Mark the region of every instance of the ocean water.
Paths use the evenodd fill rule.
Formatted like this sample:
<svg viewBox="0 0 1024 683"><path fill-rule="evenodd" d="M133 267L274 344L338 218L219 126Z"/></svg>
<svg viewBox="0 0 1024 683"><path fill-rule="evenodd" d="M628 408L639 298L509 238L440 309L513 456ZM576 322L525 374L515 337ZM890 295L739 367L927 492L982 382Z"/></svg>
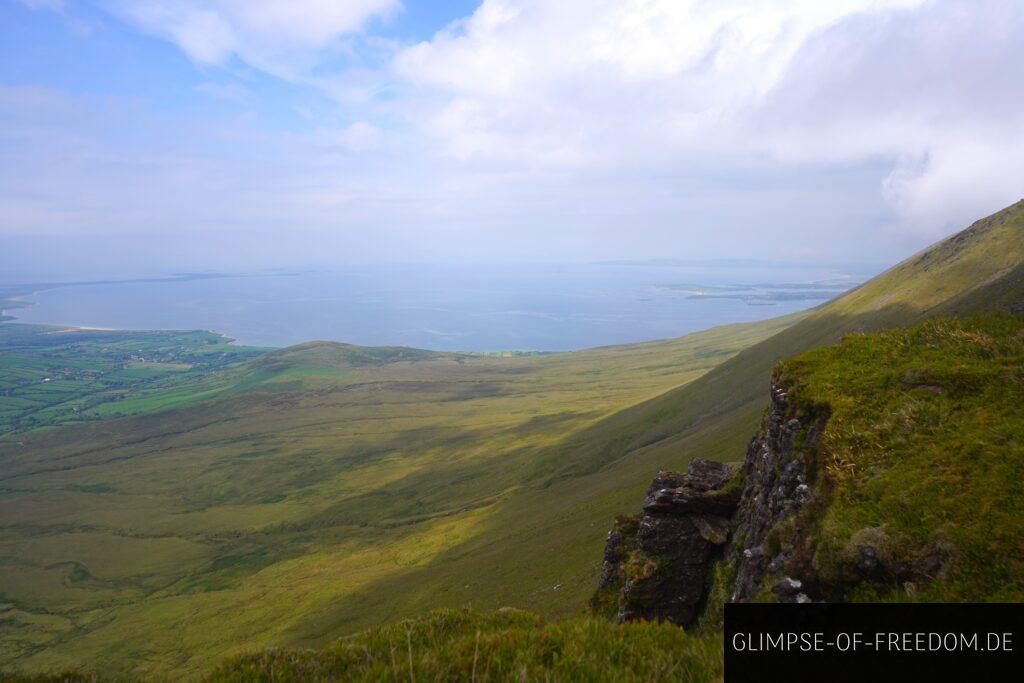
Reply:
<svg viewBox="0 0 1024 683"><path fill-rule="evenodd" d="M9 311L20 322L123 329L209 329L224 333L241 343L262 346L284 346L318 338L363 345L399 345L450 351L561 351L674 337L722 324L766 319L817 305L864 279L865 275L818 267L646 263L549 266L459 267L392 266L71 285L40 291L24 298L35 305Z"/></svg>

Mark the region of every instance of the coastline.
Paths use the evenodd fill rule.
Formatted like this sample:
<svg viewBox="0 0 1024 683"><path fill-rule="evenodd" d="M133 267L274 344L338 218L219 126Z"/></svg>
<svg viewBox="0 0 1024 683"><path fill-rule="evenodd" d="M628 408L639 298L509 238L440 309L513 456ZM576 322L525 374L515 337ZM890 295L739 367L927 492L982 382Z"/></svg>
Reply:
<svg viewBox="0 0 1024 683"><path fill-rule="evenodd" d="M211 328L133 328L86 325L55 322L25 322L9 312L37 307L39 302L29 300L28 297L63 288L81 286L126 284L150 282L181 282L205 279L214 279L236 277L244 277L245 274L236 275L217 273L215 274L187 274L153 278L132 278L121 280L78 281L54 283L0 285L0 324L5 323L20 325L31 325L55 328L52 333L75 331L158 333L162 332L173 333L204 332L216 335L228 343L237 346L255 346L259 348L273 348L239 343L238 339L228 332Z"/></svg>
<svg viewBox="0 0 1024 683"><path fill-rule="evenodd" d="M20 320L16 315L10 315L7 311L16 311L36 307L39 303L21 298L68 286L93 283L69 283L65 285L49 286L20 295L2 300L3 305L0 309L0 324L31 326L54 328L48 333L57 334L78 331L134 333L176 333L203 332L215 335L231 345L240 346L251 346L257 348L277 348L270 346L263 346L240 343L236 337L226 331L210 328L174 328L170 327L156 328L136 328L112 327L53 322L28 322Z"/></svg>
<svg viewBox="0 0 1024 683"><path fill-rule="evenodd" d="M272 282L234 285L198 285L179 290L162 285L142 289L156 294L136 295L133 288L114 287L77 295L65 293L41 300L31 300L56 289L99 284L123 285L141 282L171 283L242 275L185 275L166 277L0 286L0 302L6 309L2 322L101 332L206 332L235 345L277 349L320 338L365 347L404 347L455 353L556 353L664 341L721 326L762 321L817 307L829 299L821 296L767 301L716 295L720 291L748 290L763 285L688 285L660 286L642 282L620 283L614 280L615 294L607 305L573 282L551 281L557 292L582 298L568 310L558 299L533 301L536 321L507 318L493 325L467 322L466 316L512 314L484 295L471 300L464 310L456 306L435 315L416 314L427 305L417 300L415 291L388 290L385 297L375 290L351 290L347 279L302 281L293 293L292 286ZM426 333L436 324L460 331L465 339L436 339ZM692 306L681 300L693 293L677 288L699 288L704 296ZM114 314L120 296L135 299L123 314ZM332 304L309 303L333 293ZM440 289L437 296L450 298L455 289ZM350 312L371 308L370 315ZM782 283L779 290L799 285ZM235 335L231 323L244 332ZM647 296L652 290L663 295ZM27 312L42 305L43 310Z"/></svg>

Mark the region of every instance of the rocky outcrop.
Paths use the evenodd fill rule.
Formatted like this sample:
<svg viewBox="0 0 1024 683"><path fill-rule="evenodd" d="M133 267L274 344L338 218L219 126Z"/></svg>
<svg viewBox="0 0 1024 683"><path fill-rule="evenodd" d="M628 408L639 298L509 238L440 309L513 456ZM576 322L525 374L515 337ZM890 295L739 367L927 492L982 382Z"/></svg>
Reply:
<svg viewBox="0 0 1024 683"><path fill-rule="evenodd" d="M1021 422L1019 397L1014 394L1024 322L1004 313L966 318L936 318L907 329L847 336L838 346L821 348L775 366L769 404L756 436L750 441L740 473L729 481L724 467L696 460L687 475L660 473L644 499L643 515L610 537L602 586L617 587L618 595L605 599L619 619L664 618L685 625L700 617L702 627L715 628L724 618L723 602L953 601L1002 599L1017 592L1005 580L1007 566L1021 556L1012 539L1020 538L1024 519L1018 512L1019 480L1013 469L1012 435ZM974 420L981 413L986 419L984 430Z"/></svg>
<svg viewBox="0 0 1024 683"><path fill-rule="evenodd" d="M686 626L696 622L708 593L711 564L723 555L725 560L726 594L732 601L749 601L768 591L778 601L797 602L822 599L800 524L801 512L814 497L818 442L828 417L827 410L801 407L790 401L782 384L772 384L770 406L761 429L748 446L744 464L738 472L721 463L694 458L685 474L660 472L647 491L640 517L621 517L607 537L599 587L591 603L596 610L620 621L640 619L666 621Z"/></svg>
<svg viewBox="0 0 1024 683"><path fill-rule="evenodd" d="M779 601L806 601L812 599L816 583L810 572L810 557L803 557L798 512L811 500L819 440L828 417L826 409L799 408L790 401L783 386L773 381L770 406L762 428L749 444L744 464L744 487L732 534L733 540L726 558L735 569L735 582L731 599L735 601L750 601L763 589L765 577L778 577L770 588Z"/></svg>
<svg viewBox="0 0 1024 683"><path fill-rule="evenodd" d="M707 593L707 578L711 564L729 538L731 519L740 497L740 490L732 469L723 464L695 458L685 474L661 472L652 483L644 500L643 511L639 517L619 519L607 539L599 588L592 602L593 608L621 621L643 619L672 622L686 627L695 621Z"/></svg>

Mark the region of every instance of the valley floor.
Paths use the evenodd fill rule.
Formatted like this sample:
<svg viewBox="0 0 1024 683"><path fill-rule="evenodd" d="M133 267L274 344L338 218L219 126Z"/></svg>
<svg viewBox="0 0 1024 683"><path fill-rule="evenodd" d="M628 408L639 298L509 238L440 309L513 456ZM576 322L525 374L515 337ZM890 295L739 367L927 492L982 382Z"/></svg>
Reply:
<svg viewBox="0 0 1024 683"><path fill-rule="evenodd" d="M691 454L636 446L627 462L589 444L615 442L604 419L693 380L745 348L792 324L800 315L760 323L728 326L668 341L541 356L499 357L313 343L272 352L237 367L211 370L175 386L180 402L149 405L130 392L104 410L137 415L12 434L0 443L0 666L31 671L78 669L136 675L198 675L229 655L275 644L311 644L442 606L527 607L555 616L577 613L593 588L602 539L612 516L633 506L653 470L682 465ZM757 414L753 409L734 416L736 424L706 457L735 457Z"/></svg>

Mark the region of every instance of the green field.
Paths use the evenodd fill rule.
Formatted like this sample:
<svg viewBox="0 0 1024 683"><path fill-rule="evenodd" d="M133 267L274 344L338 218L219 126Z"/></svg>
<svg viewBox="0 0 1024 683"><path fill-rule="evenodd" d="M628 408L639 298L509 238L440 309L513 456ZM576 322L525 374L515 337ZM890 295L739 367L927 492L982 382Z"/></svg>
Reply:
<svg viewBox="0 0 1024 683"><path fill-rule="evenodd" d="M137 675L202 675L223 658L271 645L309 645L442 607L522 607L553 617L577 615L594 589L604 536L616 514L635 511L650 477L660 468L680 469L693 457L740 461L763 412L772 368L779 361L859 332L906 325L937 315L1003 311L1024 301L1024 203L1017 203L813 312L762 323L718 328L675 340L541 356L507 358L313 343L272 352L218 375L219 394L157 411L11 436L0 442L0 610L0 665L34 671L76 668Z"/></svg>
<svg viewBox="0 0 1024 683"><path fill-rule="evenodd" d="M218 372L259 355L263 349L236 346L220 335L202 331L178 332L166 331L134 332L86 330L34 325L0 324L0 434L146 411L194 400L198 394L212 395L229 387L232 378L216 376Z"/></svg>

